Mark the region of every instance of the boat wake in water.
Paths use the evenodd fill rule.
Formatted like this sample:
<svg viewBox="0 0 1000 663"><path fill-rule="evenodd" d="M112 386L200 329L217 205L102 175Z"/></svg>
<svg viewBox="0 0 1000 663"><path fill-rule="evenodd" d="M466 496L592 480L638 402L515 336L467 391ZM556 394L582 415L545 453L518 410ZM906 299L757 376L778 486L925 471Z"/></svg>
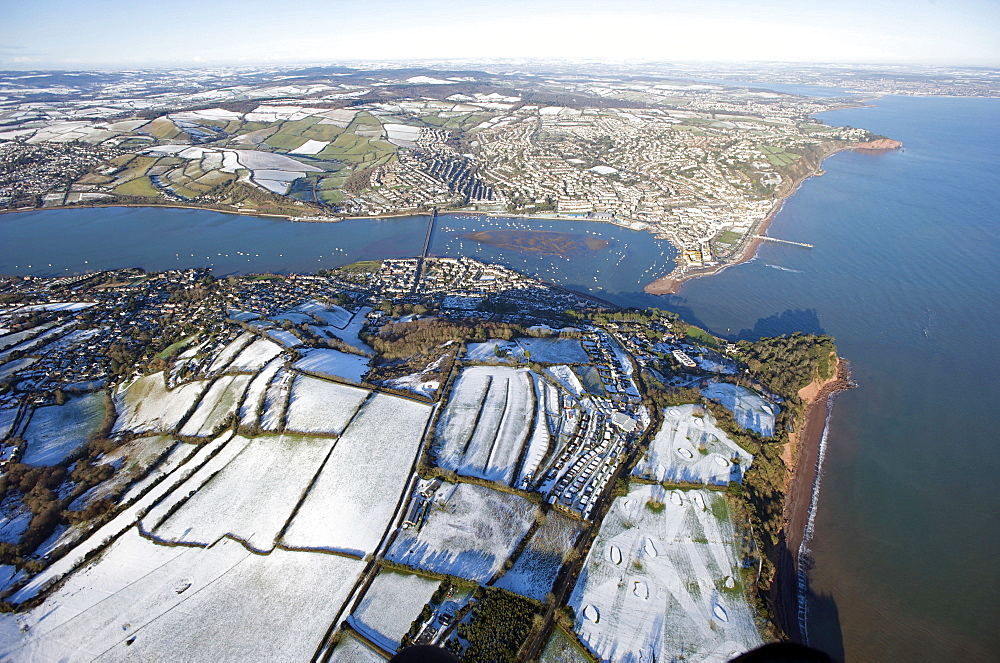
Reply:
<svg viewBox="0 0 1000 663"><path fill-rule="evenodd" d="M765 263L765 266L775 269L788 272L797 273L801 273L803 271L776 265Z"/></svg>

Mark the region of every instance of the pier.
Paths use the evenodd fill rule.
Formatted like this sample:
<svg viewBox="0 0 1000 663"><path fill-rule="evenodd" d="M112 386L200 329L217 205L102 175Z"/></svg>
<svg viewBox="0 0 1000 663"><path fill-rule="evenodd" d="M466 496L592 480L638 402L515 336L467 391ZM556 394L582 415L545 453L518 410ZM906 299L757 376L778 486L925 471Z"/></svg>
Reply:
<svg viewBox="0 0 1000 663"><path fill-rule="evenodd" d="M811 249L815 247L811 244L798 242L771 237L768 236L754 235L753 238L779 243L788 244Z"/></svg>

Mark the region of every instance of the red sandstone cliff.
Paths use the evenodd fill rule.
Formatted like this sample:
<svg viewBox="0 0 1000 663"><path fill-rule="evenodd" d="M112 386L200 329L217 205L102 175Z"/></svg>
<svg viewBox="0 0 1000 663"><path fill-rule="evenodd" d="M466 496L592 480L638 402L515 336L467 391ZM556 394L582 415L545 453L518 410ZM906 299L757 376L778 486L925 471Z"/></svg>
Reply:
<svg viewBox="0 0 1000 663"><path fill-rule="evenodd" d="M899 141L887 138L880 138L873 141L859 144L855 146L851 149L863 151L881 151L898 149L902 147L902 143Z"/></svg>

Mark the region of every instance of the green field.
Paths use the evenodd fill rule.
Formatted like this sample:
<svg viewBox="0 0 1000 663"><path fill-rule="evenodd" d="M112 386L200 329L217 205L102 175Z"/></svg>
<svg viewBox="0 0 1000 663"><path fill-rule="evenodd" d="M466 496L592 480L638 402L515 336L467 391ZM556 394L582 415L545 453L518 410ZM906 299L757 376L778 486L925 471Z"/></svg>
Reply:
<svg viewBox="0 0 1000 663"><path fill-rule="evenodd" d="M128 181L116 187L114 191L121 195L145 197L153 198L158 197L159 193L147 176L142 176Z"/></svg>
<svg viewBox="0 0 1000 663"><path fill-rule="evenodd" d="M340 267L339 269L350 273L374 273L381 267L382 261L378 260L370 260L368 261L360 261Z"/></svg>

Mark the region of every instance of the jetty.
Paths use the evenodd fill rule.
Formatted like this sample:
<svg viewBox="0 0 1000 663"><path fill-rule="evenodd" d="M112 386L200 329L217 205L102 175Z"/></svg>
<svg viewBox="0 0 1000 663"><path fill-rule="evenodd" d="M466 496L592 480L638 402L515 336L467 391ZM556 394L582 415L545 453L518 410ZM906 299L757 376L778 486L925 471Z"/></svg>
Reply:
<svg viewBox="0 0 1000 663"><path fill-rule="evenodd" d="M788 244L811 249L815 247L812 244L781 239L768 236L757 235L753 235L754 238L778 243Z"/></svg>

